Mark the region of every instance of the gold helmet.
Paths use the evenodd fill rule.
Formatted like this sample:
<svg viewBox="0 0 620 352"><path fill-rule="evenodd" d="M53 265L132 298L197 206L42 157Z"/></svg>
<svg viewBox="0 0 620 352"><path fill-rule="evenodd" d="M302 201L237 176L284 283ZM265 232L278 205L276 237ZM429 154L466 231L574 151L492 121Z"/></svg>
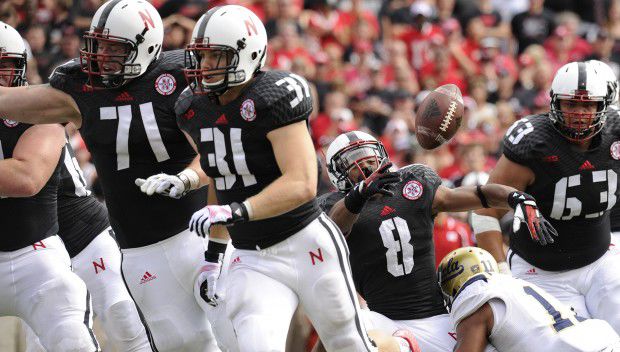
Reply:
<svg viewBox="0 0 620 352"><path fill-rule="evenodd" d="M457 295L467 280L476 274L494 272L499 272L497 263L491 254L482 248L474 247L462 247L451 252L443 258L438 267L437 272L438 282L442 292L446 306L450 310L454 299Z"/></svg>

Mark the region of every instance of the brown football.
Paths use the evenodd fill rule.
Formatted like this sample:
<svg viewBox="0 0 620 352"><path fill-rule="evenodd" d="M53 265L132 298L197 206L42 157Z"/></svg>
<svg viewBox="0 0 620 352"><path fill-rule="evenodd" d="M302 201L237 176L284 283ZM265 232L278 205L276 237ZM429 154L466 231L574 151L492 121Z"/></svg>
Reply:
<svg viewBox="0 0 620 352"><path fill-rule="evenodd" d="M459 88L453 84L447 84L437 88L429 93L421 103L416 114L415 123L416 136L419 143L424 149L434 149L451 139L459 129L464 111L463 99Z"/></svg>

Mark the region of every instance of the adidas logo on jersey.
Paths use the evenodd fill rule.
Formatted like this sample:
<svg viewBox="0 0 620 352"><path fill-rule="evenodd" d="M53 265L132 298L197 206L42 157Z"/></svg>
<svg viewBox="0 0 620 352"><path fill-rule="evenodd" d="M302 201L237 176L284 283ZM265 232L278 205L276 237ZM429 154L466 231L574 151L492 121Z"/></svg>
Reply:
<svg viewBox="0 0 620 352"><path fill-rule="evenodd" d="M132 96L127 92L121 92L115 99L115 101L123 102L132 101L134 100L133 96Z"/></svg>
<svg viewBox="0 0 620 352"><path fill-rule="evenodd" d="M215 122L217 125L228 124L228 122L225 114L222 114Z"/></svg>
<svg viewBox="0 0 620 352"><path fill-rule="evenodd" d="M392 208L386 205L387 206L384 206L380 214L382 216L386 216L390 214L395 212L395 209Z"/></svg>
<svg viewBox="0 0 620 352"><path fill-rule="evenodd" d="M591 170L595 168L587 159L579 168L580 171L587 170Z"/></svg>
<svg viewBox="0 0 620 352"><path fill-rule="evenodd" d="M144 284L144 283L148 282L157 278L157 276L155 275L150 274L147 270L140 281L140 284Z"/></svg>

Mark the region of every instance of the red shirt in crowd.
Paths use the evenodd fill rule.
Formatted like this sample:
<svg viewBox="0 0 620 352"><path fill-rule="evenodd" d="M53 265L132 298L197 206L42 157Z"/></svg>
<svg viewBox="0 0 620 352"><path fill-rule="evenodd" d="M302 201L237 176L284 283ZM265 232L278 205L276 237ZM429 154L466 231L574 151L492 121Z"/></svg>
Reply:
<svg viewBox="0 0 620 352"><path fill-rule="evenodd" d="M441 221L437 219L434 226L434 239L436 263L436 268L443 258L453 250L466 246L473 246L473 234L468 224L449 216L445 215L445 220Z"/></svg>
<svg viewBox="0 0 620 352"><path fill-rule="evenodd" d="M433 37L442 38L444 37L443 32L439 26L432 24L425 24L420 32L415 27L411 27L398 36L397 39L402 41L406 44L408 57L414 69L418 70L433 60L430 47L431 43L430 42Z"/></svg>

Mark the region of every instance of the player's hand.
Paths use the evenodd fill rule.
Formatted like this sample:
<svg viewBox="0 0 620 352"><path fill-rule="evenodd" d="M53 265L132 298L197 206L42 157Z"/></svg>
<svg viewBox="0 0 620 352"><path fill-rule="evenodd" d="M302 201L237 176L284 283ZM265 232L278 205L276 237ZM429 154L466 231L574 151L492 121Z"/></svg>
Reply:
<svg viewBox="0 0 620 352"><path fill-rule="evenodd" d="M198 235L205 238L208 236L210 227L215 224L226 225L230 225L239 221L247 220L246 215L242 210L240 204L236 203L232 203L229 205L209 205L194 213L189 223L190 231L194 232Z"/></svg>
<svg viewBox="0 0 620 352"><path fill-rule="evenodd" d="M213 307L217 306L218 297L216 294L216 284L221 272L221 262L212 262L206 261L200 270L200 272L195 281L194 286L194 295L196 300L200 307L204 310L208 309L207 304Z"/></svg>
<svg viewBox="0 0 620 352"><path fill-rule="evenodd" d="M512 192L508 198L508 203L514 210L513 231L516 232L520 229L521 224L525 223L532 239L541 245L545 245L554 243L554 237L558 236L557 232L553 227L541 214L533 197L527 193L521 192Z"/></svg>
<svg viewBox="0 0 620 352"><path fill-rule="evenodd" d="M381 164L378 169L374 171L371 175L364 180L360 182L354 187L354 191L359 192L360 196L365 199L369 199L376 194L382 194L388 196L392 196L394 195L393 191L389 189L389 186L400 181L400 175L396 172L389 172L389 168L393 165L386 157Z"/></svg>
<svg viewBox="0 0 620 352"><path fill-rule="evenodd" d="M182 197L187 192L184 182L176 175L170 175L163 173L151 176L146 179L138 178L135 180L135 184L139 187L142 192L150 196L156 193L162 195L177 199Z"/></svg>

